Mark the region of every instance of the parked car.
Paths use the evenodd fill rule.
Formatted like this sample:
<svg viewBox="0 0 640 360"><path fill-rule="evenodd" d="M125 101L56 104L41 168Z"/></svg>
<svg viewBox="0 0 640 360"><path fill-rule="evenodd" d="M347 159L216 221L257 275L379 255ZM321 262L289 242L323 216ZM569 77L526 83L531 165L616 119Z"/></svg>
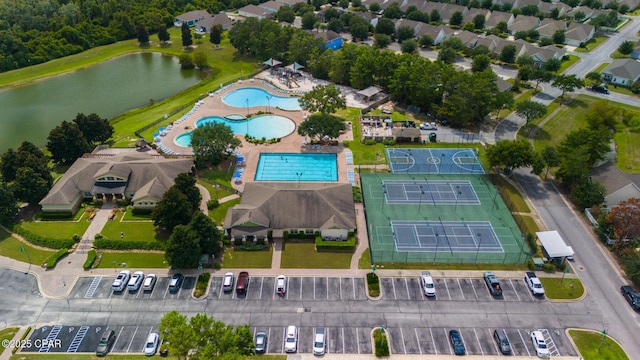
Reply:
<svg viewBox="0 0 640 360"><path fill-rule="evenodd" d="M502 296L502 289L498 280L498 279L493 272L485 272L484 275L485 282L490 292L493 296Z"/></svg>
<svg viewBox="0 0 640 360"><path fill-rule="evenodd" d="M285 352L290 353L296 352L297 350L297 343L298 337L297 330L296 326L292 325L291 325L286 328L285 344Z"/></svg>
<svg viewBox="0 0 640 360"><path fill-rule="evenodd" d="M158 333L153 332L148 335L148 336L145 343L145 346L143 351L144 355L149 356L154 356L157 351L159 344L159 337Z"/></svg>
<svg viewBox="0 0 640 360"><path fill-rule="evenodd" d="M326 332L325 328L316 328L314 333L313 354L319 356L320 356L324 355L326 347Z"/></svg>
<svg viewBox="0 0 640 360"><path fill-rule="evenodd" d="M537 330L531 332L531 338L534 349L538 357L546 358L550 357L550 353L542 332Z"/></svg>
<svg viewBox="0 0 640 360"><path fill-rule="evenodd" d="M234 275L232 272L228 272L224 275L222 287L223 288L223 292L227 293L233 291L234 279Z"/></svg>
<svg viewBox="0 0 640 360"><path fill-rule="evenodd" d="M449 336L454 352L455 355L465 355L466 352L464 344L462 338L458 330L449 330Z"/></svg>
<svg viewBox="0 0 640 360"><path fill-rule="evenodd" d="M175 273L172 277L169 284L169 292L172 293L177 293L180 289L184 280L184 276L180 273Z"/></svg>
<svg viewBox="0 0 640 360"><path fill-rule="evenodd" d="M512 349L509 341L505 331L502 329L496 329L493 334L496 342L500 351L503 355L508 355L512 354Z"/></svg>
<svg viewBox="0 0 640 360"><path fill-rule="evenodd" d="M634 310L636 311L640 311L640 297L633 289L630 285L625 285L621 286L621 292L623 296Z"/></svg>
<svg viewBox="0 0 640 360"><path fill-rule="evenodd" d="M424 295L431 297L436 295L435 286L433 280L433 279L428 271L422 271L421 274L420 280L422 288Z"/></svg>
<svg viewBox="0 0 640 360"><path fill-rule="evenodd" d="M256 353L265 353L267 348L267 336L266 332L262 331L260 331L256 333L255 340L255 349Z"/></svg>
<svg viewBox="0 0 640 360"><path fill-rule="evenodd" d="M276 293L281 296L284 296L286 292L287 284L287 280L286 276L282 275L279 275L276 280Z"/></svg>
<svg viewBox="0 0 640 360"><path fill-rule="evenodd" d="M116 277L112 284L112 290L116 292L122 292L127 285L130 277L130 271L128 270L122 270Z"/></svg>
<svg viewBox="0 0 640 360"><path fill-rule="evenodd" d="M98 343L96 350L96 356L106 356L109 352L115 341L116 337L114 330L106 330L101 337Z"/></svg>
<svg viewBox="0 0 640 360"><path fill-rule="evenodd" d="M595 85L591 87L591 90L595 92L606 94L610 94L610 92L608 88L604 85L600 84L602 85Z"/></svg>
<svg viewBox="0 0 640 360"><path fill-rule="evenodd" d="M247 293L246 292L246 291L249 285L249 276L248 272L244 271L245 272L240 272L236 283L236 293L241 294Z"/></svg>
<svg viewBox="0 0 640 360"><path fill-rule="evenodd" d="M151 292L153 289L157 281L157 276L154 274L148 274L145 278L143 282L142 289L143 287L143 292Z"/></svg>
<svg viewBox="0 0 640 360"><path fill-rule="evenodd" d="M432 123L424 123L420 124L419 128L422 130L437 130L437 124L434 122L430 122Z"/></svg>
<svg viewBox="0 0 640 360"><path fill-rule="evenodd" d="M575 253L572 247L571 246L567 246L567 248L571 251L572 255L566 256L566 259L570 261L574 261L574 257Z"/></svg>
<svg viewBox="0 0 640 360"><path fill-rule="evenodd" d="M131 277L128 283L127 287L129 292L133 293L139 290L139 289L142 284L144 277L144 273L141 271L136 271Z"/></svg>

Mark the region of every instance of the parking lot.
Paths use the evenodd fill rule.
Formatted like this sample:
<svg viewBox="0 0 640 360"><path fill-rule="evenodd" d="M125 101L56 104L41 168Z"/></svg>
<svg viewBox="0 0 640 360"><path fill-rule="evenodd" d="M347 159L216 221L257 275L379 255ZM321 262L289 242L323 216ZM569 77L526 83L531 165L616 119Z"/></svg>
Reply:
<svg viewBox="0 0 640 360"><path fill-rule="evenodd" d="M180 290L174 294L169 293L168 288L170 277L158 277L155 287L151 292L144 292L140 290L132 294L126 290L121 292L113 292L111 286L115 276L113 277L80 277L68 298L81 299L108 299L113 297L117 298L132 299L153 299L157 300L166 299L180 299L191 298L191 294L196 284L196 277L185 277Z"/></svg>
<svg viewBox="0 0 640 360"><path fill-rule="evenodd" d="M94 352L101 335L109 327L103 326L45 326L36 329L30 338L32 346L21 350L27 352L50 352L54 353L75 352ZM384 328L390 339L390 349L392 354L414 354L449 355L454 353L448 337L449 328L392 328ZM327 353L340 354L372 354L371 328L359 327L327 327ZM117 326L112 328L117 336L111 352L116 353L142 353L146 336L151 332L158 332L157 327L145 326ZM492 336L493 329L485 328L459 328L468 355L498 355L499 351ZM530 329L509 328L505 329L515 355L524 356L536 356L530 340ZM553 356L568 355L576 355L562 329L542 329ZM274 354L284 353L284 344L285 326L274 326L270 327L251 327L252 332L263 331L267 333L267 352ZM299 326L298 353L312 353L314 326ZM54 346L37 347L32 344L41 344L44 339Z"/></svg>

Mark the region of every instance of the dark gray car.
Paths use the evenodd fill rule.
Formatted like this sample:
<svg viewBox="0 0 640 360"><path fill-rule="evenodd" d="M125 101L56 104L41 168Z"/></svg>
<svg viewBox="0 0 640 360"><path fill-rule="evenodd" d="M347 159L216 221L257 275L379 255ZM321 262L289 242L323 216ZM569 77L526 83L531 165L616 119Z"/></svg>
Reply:
<svg viewBox="0 0 640 360"><path fill-rule="evenodd" d="M502 329L496 329L494 332L494 338L499 348L500 352L504 355L508 355L512 354L512 349L510 345L510 343L504 330Z"/></svg>
<svg viewBox="0 0 640 360"><path fill-rule="evenodd" d="M255 340L255 349L256 353L264 353L266 352L267 340L267 335L265 332L261 331L256 333Z"/></svg>
<svg viewBox="0 0 640 360"><path fill-rule="evenodd" d="M106 330L100 339L96 349L96 356L106 356L109 352L115 341L116 336L114 330Z"/></svg>

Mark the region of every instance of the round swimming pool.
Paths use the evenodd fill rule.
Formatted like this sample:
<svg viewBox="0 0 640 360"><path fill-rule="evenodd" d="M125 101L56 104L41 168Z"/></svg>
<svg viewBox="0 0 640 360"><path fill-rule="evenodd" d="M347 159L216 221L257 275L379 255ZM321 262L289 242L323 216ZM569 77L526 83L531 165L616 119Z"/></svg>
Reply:
<svg viewBox="0 0 640 360"><path fill-rule="evenodd" d="M273 95L263 89L257 88L240 88L226 94L222 99L224 103L230 106L243 108L259 106L279 108L285 110L292 111L301 110L301 108L297 97L285 97Z"/></svg>
<svg viewBox="0 0 640 360"><path fill-rule="evenodd" d="M251 136L260 139L282 138L292 133L295 129L295 124L292 120L282 116L274 115L261 115L245 120L230 120L223 117L215 116L211 116L200 119L196 121L196 128L208 123L223 123L231 128L234 134L246 135L247 133ZM189 147L191 143L191 132L177 136L174 141L178 146Z"/></svg>

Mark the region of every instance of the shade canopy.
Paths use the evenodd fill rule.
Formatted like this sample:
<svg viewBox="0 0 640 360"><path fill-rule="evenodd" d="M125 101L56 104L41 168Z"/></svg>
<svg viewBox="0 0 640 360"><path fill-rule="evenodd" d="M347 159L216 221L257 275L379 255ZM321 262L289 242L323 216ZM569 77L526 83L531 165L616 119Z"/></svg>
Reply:
<svg viewBox="0 0 640 360"><path fill-rule="evenodd" d="M296 71L304 68L304 66L295 62L294 63L286 66L286 68L292 70Z"/></svg>
<svg viewBox="0 0 640 360"><path fill-rule="evenodd" d="M277 66L283 63L272 58L271 58L262 63L264 64L271 67Z"/></svg>
<svg viewBox="0 0 640 360"><path fill-rule="evenodd" d="M536 232L536 234L549 257L554 258L565 257L574 255L573 249L566 244L560 235L557 231L546 231L544 232Z"/></svg>

